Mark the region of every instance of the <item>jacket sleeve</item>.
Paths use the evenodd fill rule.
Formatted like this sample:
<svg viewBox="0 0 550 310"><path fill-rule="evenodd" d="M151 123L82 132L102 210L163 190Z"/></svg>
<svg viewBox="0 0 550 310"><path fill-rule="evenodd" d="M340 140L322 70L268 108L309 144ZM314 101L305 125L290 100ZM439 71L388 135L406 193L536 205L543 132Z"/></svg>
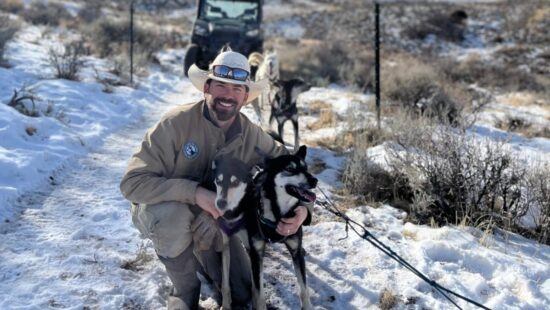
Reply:
<svg viewBox="0 0 550 310"><path fill-rule="evenodd" d="M174 171L178 147L176 142L177 136L176 130L169 119L163 119L146 133L146 134L139 151L133 155L129 162L128 167L124 175L120 184L120 189L125 198L134 203L153 204L168 201L177 201L190 204L195 204L195 191L199 182L192 180L180 178L170 178L170 174Z"/></svg>
<svg viewBox="0 0 550 310"><path fill-rule="evenodd" d="M272 157L276 157L282 155L288 155L289 152L284 145L275 140L268 134L262 130L258 128L258 133L257 144L258 148L264 153Z"/></svg>

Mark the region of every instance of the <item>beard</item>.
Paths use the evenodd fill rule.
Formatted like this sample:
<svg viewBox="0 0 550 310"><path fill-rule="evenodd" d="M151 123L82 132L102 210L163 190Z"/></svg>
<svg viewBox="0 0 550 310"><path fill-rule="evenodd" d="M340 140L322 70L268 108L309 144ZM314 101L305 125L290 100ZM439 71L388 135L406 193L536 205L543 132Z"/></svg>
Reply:
<svg viewBox="0 0 550 310"><path fill-rule="evenodd" d="M237 108L239 104L236 100L231 99L219 98L214 98L211 107L216 116L219 121L226 121L230 119L236 115L238 111ZM228 106L229 103L232 106Z"/></svg>

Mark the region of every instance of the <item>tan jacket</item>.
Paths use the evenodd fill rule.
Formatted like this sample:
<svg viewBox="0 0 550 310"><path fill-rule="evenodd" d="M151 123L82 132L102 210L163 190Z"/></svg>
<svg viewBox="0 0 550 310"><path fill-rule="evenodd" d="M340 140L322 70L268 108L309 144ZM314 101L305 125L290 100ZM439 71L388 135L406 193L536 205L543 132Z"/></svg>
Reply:
<svg viewBox="0 0 550 310"><path fill-rule="evenodd" d="M274 140L246 117L241 112L227 134L231 137L230 141L226 141L226 135L222 129L216 126L206 117L207 113L204 101L188 105L180 106L170 111L153 127L146 133L140 149L130 160L126 172L121 181L120 188L123 195L130 201L135 203L152 204L168 201L176 201L195 205L195 191L198 184L207 181L212 161L218 154L229 154L251 165L261 163L264 158L255 150L256 146L265 153L275 157L284 154L288 154L286 148Z"/></svg>

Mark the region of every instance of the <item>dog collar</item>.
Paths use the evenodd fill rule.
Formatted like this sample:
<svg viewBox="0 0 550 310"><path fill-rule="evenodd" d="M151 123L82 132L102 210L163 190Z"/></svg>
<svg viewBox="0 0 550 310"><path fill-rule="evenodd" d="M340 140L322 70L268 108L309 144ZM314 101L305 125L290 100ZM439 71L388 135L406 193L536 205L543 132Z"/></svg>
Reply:
<svg viewBox="0 0 550 310"><path fill-rule="evenodd" d="M244 218L242 215L238 220L230 222L229 222L222 217L221 216L217 218L217 223L220 228L226 235L230 236L234 234L238 231L240 230L244 223Z"/></svg>

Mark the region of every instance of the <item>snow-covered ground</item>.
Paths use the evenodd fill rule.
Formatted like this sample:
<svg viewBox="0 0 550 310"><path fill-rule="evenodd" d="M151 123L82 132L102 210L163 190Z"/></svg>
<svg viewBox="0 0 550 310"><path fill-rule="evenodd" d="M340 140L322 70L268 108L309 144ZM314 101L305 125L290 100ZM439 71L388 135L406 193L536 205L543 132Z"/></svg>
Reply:
<svg viewBox="0 0 550 310"><path fill-rule="evenodd" d="M27 26L9 46L6 57L13 67L9 69L0 68L0 215L0 309L157 309L164 308L169 282L149 242L142 239L131 223L128 204L119 192L118 185L128 160L140 143L144 133L165 111L176 105L190 103L202 97L180 73L181 62L175 60L183 51L167 51L158 57L162 63L174 70L151 70L149 77L139 80L139 88L115 87L112 93L104 93L102 85L94 81L92 70L85 70L81 83L53 79L47 61L48 48L57 42L57 36L42 36L41 28ZM451 226L439 228L404 223L405 213L384 204L380 207L364 206L350 209L347 213L419 270L445 287L494 309L550 309L550 247L501 231L489 237L476 228ZM352 233L346 238L345 224L317 205L315 224L305 228L304 246L308 254L306 258L308 280L315 309L378 309L381 292L387 289L400 299L394 309L453 309L452 305L419 278ZM281 244L269 248L265 265L267 302L275 309L299 309L298 288L288 255ZM350 112L373 116L364 103L370 98L339 87L312 89L301 97L300 104L303 111L309 101L324 101L341 117ZM310 147L307 160L311 164L324 161L325 169L316 174L320 181L319 186L328 195L340 185L339 174L346 159L326 149ZM16 90L26 84L36 94L40 117L26 117L5 104ZM549 140L517 137L508 141L515 150L550 159ZM302 125L301 139L314 141L344 129L336 123L334 128L311 130ZM478 124L475 131L480 135L497 138L504 133L487 123ZM205 287L200 305L207 309L216 308L212 292ZM101 71L105 60L89 58L86 62ZM249 106L242 111L252 119L257 119ZM472 309L476 307L455 299L463 309ZM315 121L315 115L304 117L304 124ZM291 130L286 130L288 141L292 136ZM326 199L318 192L319 201Z"/></svg>

